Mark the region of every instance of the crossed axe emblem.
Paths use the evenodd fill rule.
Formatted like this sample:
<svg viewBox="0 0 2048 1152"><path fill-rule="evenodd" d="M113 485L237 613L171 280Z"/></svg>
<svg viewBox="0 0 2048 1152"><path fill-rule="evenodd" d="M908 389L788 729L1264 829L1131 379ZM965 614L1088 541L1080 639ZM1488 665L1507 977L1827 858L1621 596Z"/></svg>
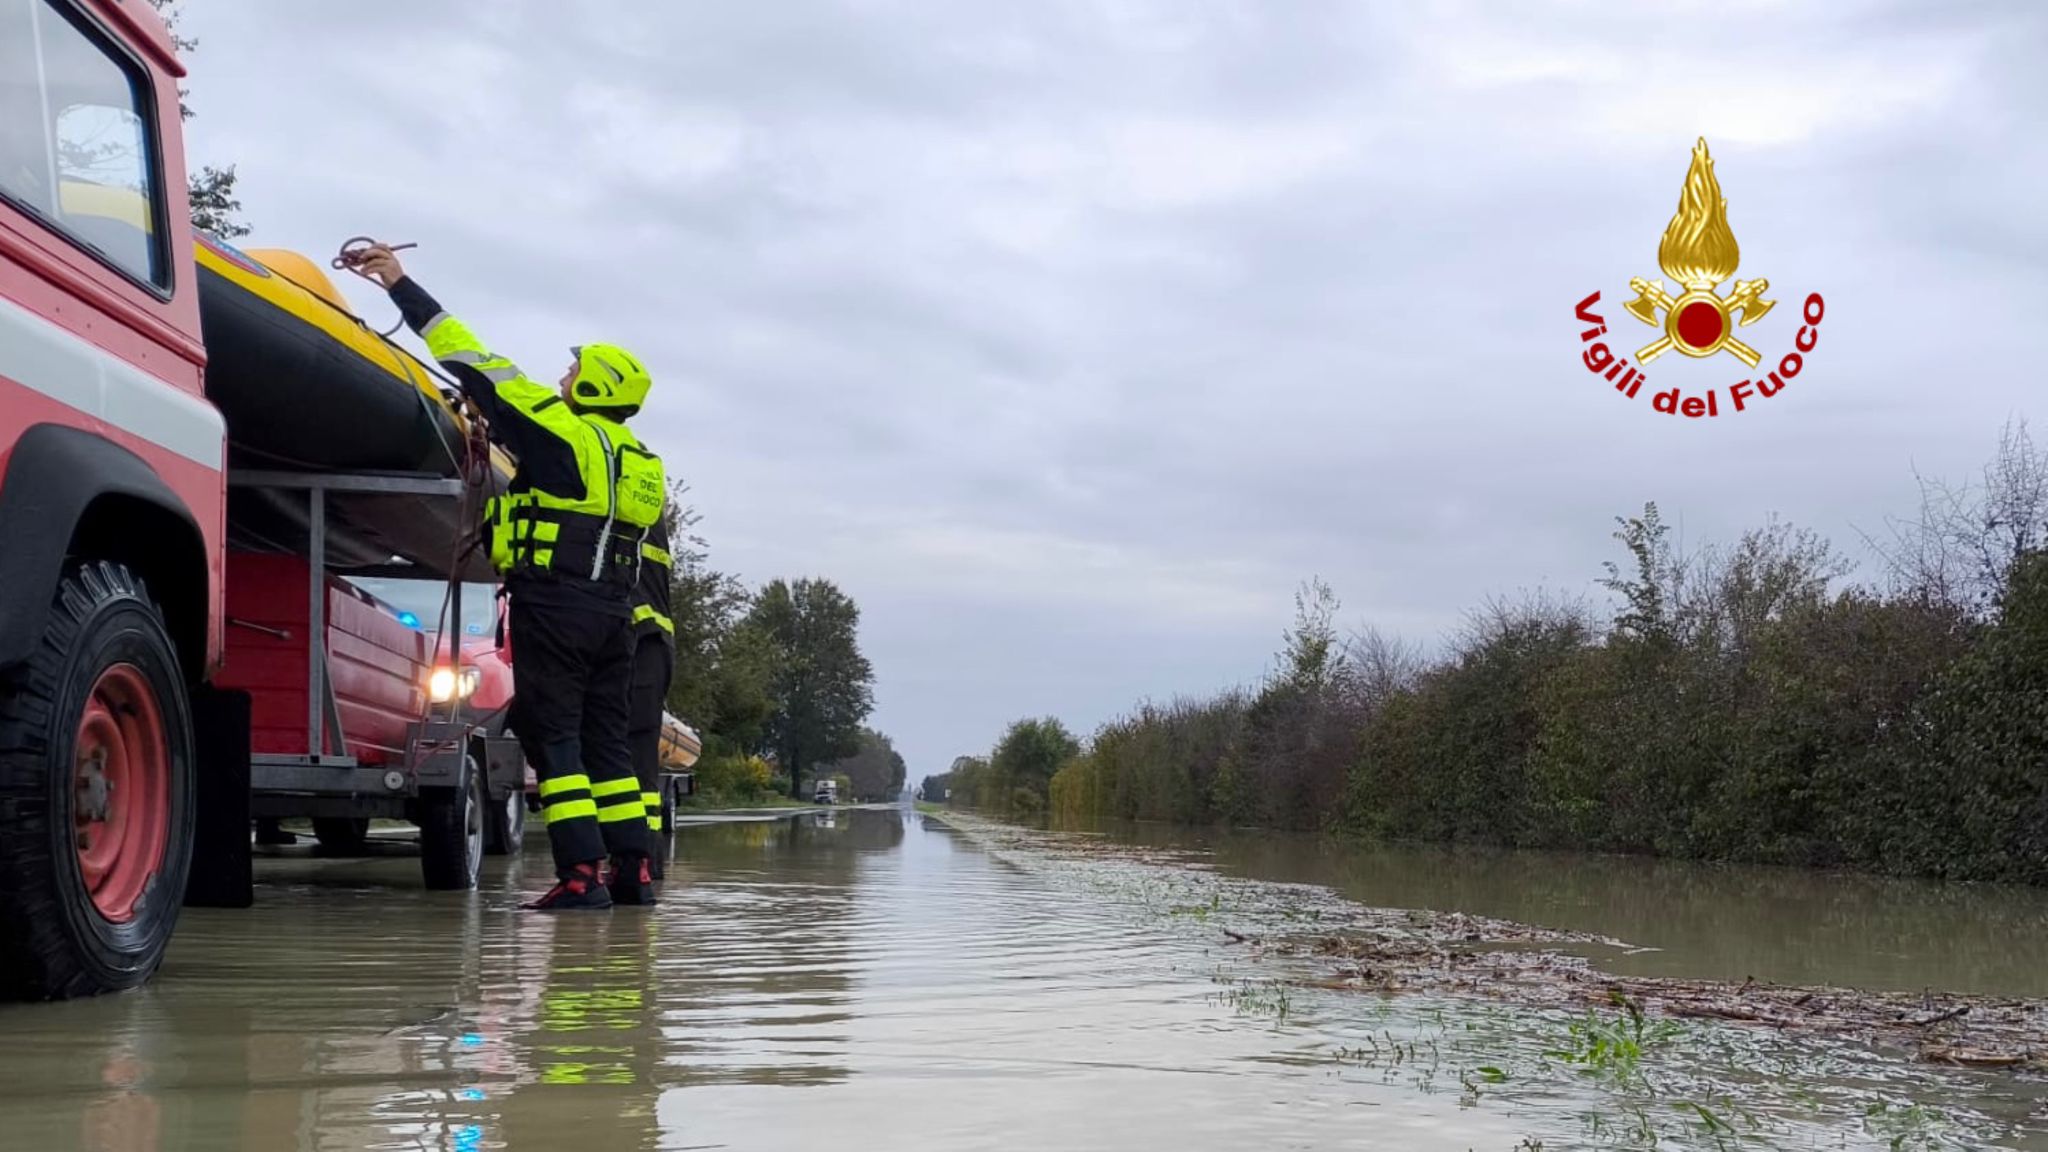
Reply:
<svg viewBox="0 0 2048 1152"><path fill-rule="evenodd" d="M1676 300L1665 291L1661 280L1631 279L1630 286L1639 296L1625 305L1627 311L1646 324L1664 327L1665 335L1637 351L1638 363L1646 364L1672 348L1690 356L1707 357L1725 348L1753 369L1760 365L1760 354L1733 335L1732 318L1740 313L1739 325L1746 326L1764 317L1776 304L1761 297L1769 288L1768 279L1737 280L1729 297L1718 297L1710 284L1695 284Z"/></svg>

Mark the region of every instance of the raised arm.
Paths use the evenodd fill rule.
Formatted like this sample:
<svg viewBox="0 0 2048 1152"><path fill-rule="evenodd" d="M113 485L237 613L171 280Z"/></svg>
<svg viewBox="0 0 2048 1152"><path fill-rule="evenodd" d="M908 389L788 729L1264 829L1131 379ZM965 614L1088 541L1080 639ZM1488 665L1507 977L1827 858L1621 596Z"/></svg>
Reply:
<svg viewBox="0 0 2048 1152"><path fill-rule="evenodd" d="M575 445L583 434L582 424L556 391L529 378L508 358L494 352L461 321L447 312L417 281L409 277L389 248L374 246L353 257L350 268L384 286L408 325L426 341L431 356L454 377L466 396L485 414L494 436L508 447L537 481L559 477L561 482L581 488L580 472L575 463ZM551 490L562 491L557 483L542 483Z"/></svg>

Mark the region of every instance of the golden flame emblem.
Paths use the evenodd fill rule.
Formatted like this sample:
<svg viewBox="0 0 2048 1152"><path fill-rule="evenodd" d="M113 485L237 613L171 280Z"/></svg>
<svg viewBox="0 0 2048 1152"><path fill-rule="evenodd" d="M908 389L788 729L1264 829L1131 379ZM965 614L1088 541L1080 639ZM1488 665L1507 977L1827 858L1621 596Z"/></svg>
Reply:
<svg viewBox="0 0 2048 1152"><path fill-rule="evenodd" d="M1703 137L1697 141L1676 211L1659 243L1658 258L1661 269L1685 290L1675 299L1664 290L1662 281L1630 280L1637 297L1624 307L1641 322L1664 328L1665 335L1637 352L1638 361L1646 364L1671 348L1698 359L1726 350L1754 369L1760 363L1761 355L1733 335L1737 314L1743 327L1757 321L1775 305L1761 296L1769 288L1767 279L1736 281L1730 296L1720 297L1714 289L1737 271L1740 249L1727 220L1726 205Z"/></svg>

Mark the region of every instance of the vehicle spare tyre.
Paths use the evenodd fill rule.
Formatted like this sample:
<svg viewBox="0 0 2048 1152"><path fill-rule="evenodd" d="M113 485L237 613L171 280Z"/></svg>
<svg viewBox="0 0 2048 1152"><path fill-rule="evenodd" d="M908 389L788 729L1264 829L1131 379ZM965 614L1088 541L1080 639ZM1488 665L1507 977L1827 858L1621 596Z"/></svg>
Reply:
<svg viewBox="0 0 2048 1152"><path fill-rule="evenodd" d="M187 690L160 610L137 578L122 565L94 561L76 569L60 584L42 641L0 694L0 994L13 999L64 998L135 987L156 971L176 923L189 871L195 819L194 751Z"/></svg>

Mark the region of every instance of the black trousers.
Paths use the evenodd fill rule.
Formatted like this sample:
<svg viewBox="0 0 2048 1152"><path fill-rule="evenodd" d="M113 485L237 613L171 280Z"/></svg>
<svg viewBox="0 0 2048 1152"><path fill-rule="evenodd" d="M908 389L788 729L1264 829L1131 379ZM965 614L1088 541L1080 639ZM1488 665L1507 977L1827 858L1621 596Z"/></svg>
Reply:
<svg viewBox="0 0 2048 1152"><path fill-rule="evenodd" d="M665 703L673 674L674 653L664 636L657 633L639 635L633 650L628 731L633 766L638 781L652 839L651 852L658 861L671 831L662 825L660 787L660 747Z"/></svg>
<svg viewBox="0 0 2048 1152"><path fill-rule="evenodd" d="M585 609L547 604L523 604L515 591L509 612L515 696L510 719L536 772L541 803L558 872L611 855L640 856L648 851L647 824L627 738L632 661L632 632L629 620Z"/></svg>

